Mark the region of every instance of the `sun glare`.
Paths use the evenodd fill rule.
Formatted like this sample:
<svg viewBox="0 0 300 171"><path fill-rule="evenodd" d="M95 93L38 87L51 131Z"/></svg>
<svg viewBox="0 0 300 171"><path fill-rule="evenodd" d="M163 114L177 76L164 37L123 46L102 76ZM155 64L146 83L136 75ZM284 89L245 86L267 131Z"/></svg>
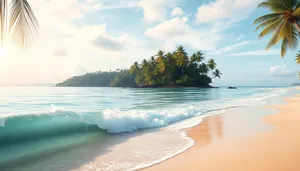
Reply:
<svg viewBox="0 0 300 171"><path fill-rule="evenodd" d="M5 52L5 48L1 47L0 48L0 57L3 57L4 56L6 51Z"/></svg>

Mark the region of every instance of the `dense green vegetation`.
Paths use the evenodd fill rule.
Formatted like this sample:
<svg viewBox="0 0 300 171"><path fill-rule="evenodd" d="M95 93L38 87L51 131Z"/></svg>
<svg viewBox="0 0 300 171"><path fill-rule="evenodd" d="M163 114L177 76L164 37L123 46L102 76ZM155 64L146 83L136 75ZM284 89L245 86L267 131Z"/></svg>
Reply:
<svg viewBox="0 0 300 171"><path fill-rule="evenodd" d="M129 68L131 69L118 70L114 72L103 72L89 73L85 75L71 78L61 83L57 84L57 86L102 86L125 87L168 87L172 86L195 87L208 87L213 78L220 78L222 74L216 67L217 65L214 59L210 59L206 61L203 53L199 51L189 56L183 47L179 46L175 51L166 53L160 50L157 54L149 59L144 59L140 64L136 62Z"/></svg>
<svg viewBox="0 0 300 171"><path fill-rule="evenodd" d="M300 83L294 83L296 84L292 84L291 86L300 86Z"/></svg>
<svg viewBox="0 0 300 171"><path fill-rule="evenodd" d="M88 73L82 76L75 76L62 82L62 83L57 84L56 86L75 87L106 87L110 86L110 84L111 80L115 78L118 74L118 72L105 72L97 71L99 72L92 73Z"/></svg>

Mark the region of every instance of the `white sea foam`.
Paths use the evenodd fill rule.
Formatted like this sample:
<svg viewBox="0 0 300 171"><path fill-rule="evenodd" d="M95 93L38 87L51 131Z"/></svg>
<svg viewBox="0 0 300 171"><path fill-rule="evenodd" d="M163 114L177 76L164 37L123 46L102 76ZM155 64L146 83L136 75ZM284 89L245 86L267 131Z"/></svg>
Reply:
<svg viewBox="0 0 300 171"><path fill-rule="evenodd" d="M0 127L4 126L5 122L5 119L1 119L0 117Z"/></svg>
<svg viewBox="0 0 300 171"><path fill-rule="evenodd" d="M101 119L96 121L96 124L101 128L106 130L110 133L114 133L131 132L139 129L152 128L163 127L182 120L203 114L207 115L207 112L213 111L217 111L217 113L224 113L226 108L231 108L245 106L250 106L266 104L264 100L278 94L269 94L259 97L253 97L241 99L222 100L218 100L206 102L194 103L187 107L178 107L169 109L153 110L134 110L122 111L118 109L108 109L104 110L101 114ZM189 125L193 126L198 124L202 121L195 121L197 120L191 122L193 122L180 127L190 127Z"/></svg>
<svg viewBox="0 0 300 171"><path fill-rule="evenodd" d="M54 113L58 111L63 111L64 109L65 108L54 106L56 105L51 104L49 112L52 113Z"/></svg>
<svg viewBox="0 0 300 171"><path fill-rule="evenodd" d="M192 106L190 107L176 109L172 109L152 111L137 110L121 111L118 109L107 109L103 111L103 115L101 120L97 122L98 126L103 129L107 130L108 132L113 133L130 132L138 129L151 128L161 127L166 126L172 123L201 114L202 113Z"/></svg>
<svg viewBox="0 0 300 171"><path fill-rule="evenodd" d="M173 123L189 118L201 115L207 115L207 112L218 110L217 111L225 110L228 108L244 106L248 106L261 105L267 103L264 101L268 98L284 93L291 89L269 89L265 92L248 98L230 99L225 99L197 102L189 104L185 104L185 106L176 106L172 108L165 108L153 110L130 110L110 109L106 109L102 111L97 112L85 113L68 111L64 110L64 108L51 105L47 112L43 113L32 113L29 115L49 114L56 115L79 116L80 120L76 120L92 124L97 124L99 128L103 129L110 133L114 133L131 132L139 129L154 128L167 126ZM5 118L0 121L0 126L5 124ZM186 125L191 125L200 124L197 121L192 124L190 123ZM0 117L8 117L13 115L6 116L5 114ZM19 116L24 114L15 114Z"/></svg>
<svg viewBox="0 0 300 171"><path fill-rule="evenodd" d="M127 171L132 171L139 170L145 168L150 167L157 164L161 163L166 160L167 160L184 152L190 148L195 145L195 141L187 136L185 132L184 133L182 130L181 135L184 139L188 140L188 142L184 147L179 149L173 153L171 153L167 155L160 159L155 160L150 163L142 163L133 168L132 168Z"/></svg>

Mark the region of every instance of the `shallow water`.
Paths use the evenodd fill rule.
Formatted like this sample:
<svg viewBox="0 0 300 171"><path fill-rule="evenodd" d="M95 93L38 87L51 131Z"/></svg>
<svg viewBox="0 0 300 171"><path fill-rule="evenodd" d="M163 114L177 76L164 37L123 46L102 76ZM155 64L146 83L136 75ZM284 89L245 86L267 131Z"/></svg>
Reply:
<svg viewBox="0 0 300 171"><path fill-rule="evenodd" d="M46 87L0 87L0 170L22 170L26 171L45 170L91 170L128 170L134 168L140 168L158 162L184 150L193 145L193 141L185 136L181 129L201 122L202 118L210 113L220 114L229 109L245 106L253 106L262 105L276 101L271 99L293 92L292 88L256 87L241 87L236 90L230 90L225 88L215 89L200 89L194 88L172 89L144 89L100 88L68 88ZM190 117L189 121L172 124Z"/></svg>

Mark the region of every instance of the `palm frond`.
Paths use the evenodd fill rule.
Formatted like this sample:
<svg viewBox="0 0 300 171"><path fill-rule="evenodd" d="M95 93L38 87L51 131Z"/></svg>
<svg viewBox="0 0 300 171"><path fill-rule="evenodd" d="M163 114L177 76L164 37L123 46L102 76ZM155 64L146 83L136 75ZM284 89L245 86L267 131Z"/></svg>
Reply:
<svg viewBox="0 0 300 171"><path fill-rule="evenodd" d="M279 19L279 17L275 17L273 18L272 18L262 23L256 27L255 31L259 30L260 28L264 28L270 25Z"/></svg>
<svg viewBox="0 0 300 171"><path fill-rule="evenodd" d="M264 15L256 19L253 23L254 24L260 24L274 18L275 17L279 17L283 15L282 13L272 13L270 14Z"/></svg>
<svg viewBox="0 0 300 171"><path fill-rule="evenodd" d="M287 38L283 38L281 46L281 57L283 58L285 56L288 46L288 42Z"/></svg>
<svg viewBox="0 0 300 171"><path fill-rule="evenodd" d="M279 4L287 10L293 9L292 8L293 6L291 0L267 0L270 2L274 3L274 4ZM275 5L276 9L278 7Z"/></svg>
<svg viewBox="0 0 300 171"><path fill-rule="evenodd" d="M278 1L279 0L273 1L274 0L269 0L264 2L263 2L258 5L258 7L265 7L270 9L271 11L276 12L283 12L290 9L289 8L285 3L280 2L280 0Z"/></svg>
<svg viewBox="0 0 300 171"><path fill-rule="evenodd" d="M298 52L298 54L296 56L296 60L297 64L300 64L300 52Z"/></svg>
<svg viewBox="0 0 300 171"><path fill-rule="evenodd" d="M39 31L39 26L38 21L33 12L27 0L12 0L11 5L11 12L10 17L9 30L12 31L12 40L18 45L22 47L27 47L31 42L31 40L37 36Z"/></svg>
<svg viewBox="0 0 300 171"><path fill-rule="evenodd" d="M0 33L1 31L0 40L1 42L0 43L2 46L4 39L4 37L6 33L7 12L7 0L0 0L0 16L1 14L0 21Z"/></svg>
<svg viewBox="0 0 300 171"><path fill-rule="evenodd" d="M281 39L282 39L281 50L281 57L284 57L288 48L293 49L295 49L298 45L297 33L295 27L290 23L286 20L280 27L280 29L275 33L279 33L277 35L277 37L273 37L271 40L271 45L268 44L268 46L270 46L275 44Z"/></svg>
<svg viewBox="0 0 300 171"><path fill-rule="evenodd" d="M298 0L294 0L297 1L293 3L295 4L295 9L299 8L300 6L300 2Z"/></svg>
<svg viewBox="0 0 300 171"><path fill-rule="evenodd" d="M281 33L285 24L286 24L287 20L285 20L276 30L273 35L271 39L267 45L266 50L267 50L274 45L277 44L281 37Z"/></svg>
<svg viewBox="0 0 300 171"><path fill-rule="evenodd" d="M293 16L300 17L300 8L299 7L295 9L292 14Z"/></svg>
<svg viewBox="0 0 300 171"><path fill-rule="evenodd" d="M268 34L275 30L281 25L283 21L282 22L282 18L280 18L274 22L263 30L259 35L260 38L263 37Z"/></svg>
<svg viewBox="0 0 300 171"><path fill-rule="evenodd" d="M293 6L297 8L298 3L299 5L299 0L290 0L291 6Z"/></svg>
<svg viewBox="0 0 300 171"><path fill-rule="evenodd" d="M285 38L286 38L288 43L287 44L288 48L293 49L297 48L298 46L298 33L294 25L294 24L287 22L283 27L281 35Z"/></svg>

